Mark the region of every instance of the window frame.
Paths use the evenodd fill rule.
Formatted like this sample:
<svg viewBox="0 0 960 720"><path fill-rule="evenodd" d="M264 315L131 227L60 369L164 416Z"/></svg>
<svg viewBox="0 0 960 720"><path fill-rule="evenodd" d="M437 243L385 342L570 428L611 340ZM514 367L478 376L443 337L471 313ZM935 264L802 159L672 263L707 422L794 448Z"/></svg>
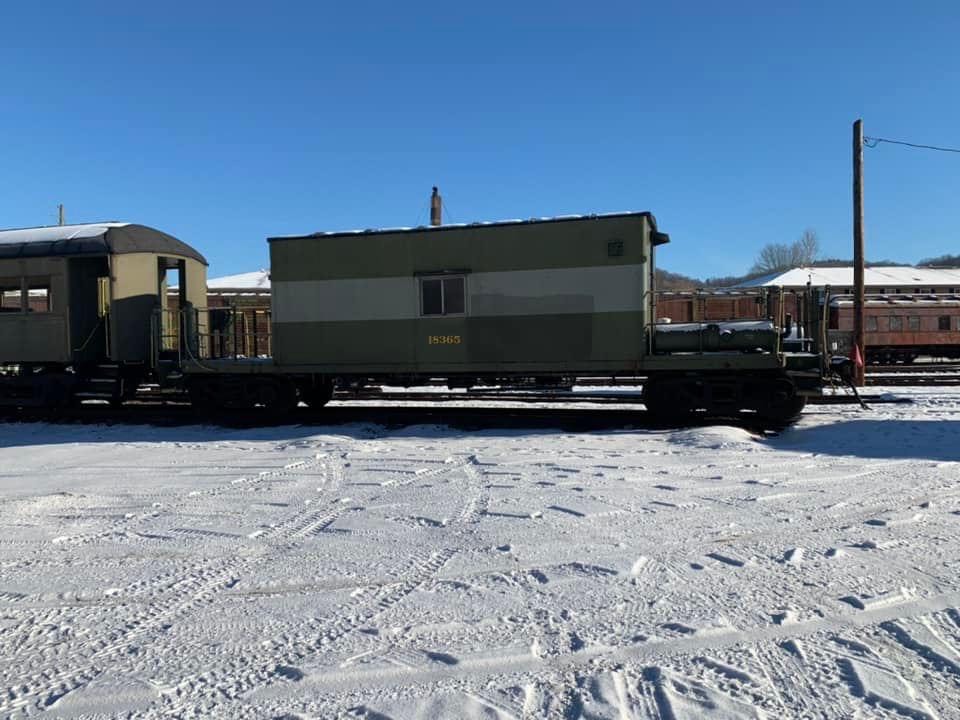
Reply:
<svg viewBox="0 0 960 720"><path fill-rule="evenodd" d="M17 307L4 308L0 315L10 315L23 314L26 312L25 293L25 278L21 277L8 277L0 279L0 307L3 303L2 295L6 293L15 291L19 285L19 303Z"/></svg>
<svg viewBox="0 0 960 720"><path fill-rule="evenodd" d="M44 315L52 313L55 311L54 302L52 280L50 276L28 276L23 278L23 291L26 302L24 309L25 313L31 315ZM31 290L46 290L46 308L38 310L33 309L30 304L30 294Z"/></svg>
<svg viewBox="0 0 960 720"><path fill-rule="evenodd" d="M908 326L908 331L913 332L917 332L921 331L922 324L920 316L916 315L911 315L907 317Z"/></svg>
<svg viewBox="0 0 960 720"><path fill-rule="evenodd" d="M418 317L425 318L466 317L469 310L468 303L467 280L468 272L458 272L426 273L418 276ZM429 282L440 282L441 313L426 313L424 305L424 285ZM447 312L447 281L461 280L463 310L459 312Z"/></svg>
<svg viewBox="0 0 960 720"><path fill-rule="evenodd" d="M878 321L878 317L875 315L867 315L865 318L865 332L878 332L879 326Z"/></svg>
<svg viewBox="0 0 960 720"><path fill-rule="evenodd" d="M903 332L903 316L897 315L889 315L889 332Z"/></svg>
<svg viewBox="0 0 960 720"><path fill-rule="evenodd" d="M949 332L951 323L950 322L950 315L938 315L938 332Z"/></svg>

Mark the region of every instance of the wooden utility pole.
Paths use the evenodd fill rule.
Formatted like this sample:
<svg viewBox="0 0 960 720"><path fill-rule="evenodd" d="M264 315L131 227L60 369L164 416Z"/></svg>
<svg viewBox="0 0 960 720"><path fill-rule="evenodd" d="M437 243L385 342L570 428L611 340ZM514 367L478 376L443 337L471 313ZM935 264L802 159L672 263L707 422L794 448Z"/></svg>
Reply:
<svg viewBox="0 0 960 720"><path fill-rule="evenodd" d="M65 213L63 204L58 204L58 224L62 227L65 223Z"/></svg>
<svg viewBox="0 0 960 720"><path fill-rule="evenodd" d="M432 188L431 202L430 221L431 226L438 226L442 224L442 199L436 186Z"/></svg>
<svg viewBox="0 0 960 720"><path fill-rule="evenodd" d="M853 230L854 252L854 355L855 362L854 375L856 385L862 387L865 383L865 354L864 331L865 283L863 190L863 121L859 119L853 124Z"/></svg>

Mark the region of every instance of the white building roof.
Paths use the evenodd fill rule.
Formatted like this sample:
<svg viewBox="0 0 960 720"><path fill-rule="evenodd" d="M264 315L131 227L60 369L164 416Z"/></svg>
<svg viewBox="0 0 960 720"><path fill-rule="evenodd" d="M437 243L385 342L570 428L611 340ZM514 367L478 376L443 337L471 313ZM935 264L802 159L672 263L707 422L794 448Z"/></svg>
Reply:
<svg viewBox="0 0 960 720"><path fill-rule="evenodd" d="M878 266L866 268L864 281L866 287L891 288L938 287L960 287L960 269L928 268L920 268L908 266ZM760 287L804 287L809 282L812 286L819 287L829 285L833 288L853 287L853 266L846 267L801 267L751 279L738 286L743 288Z"/></svg>
<svg viewBox="0 0 960 720"><path fill-rule="evenodd" d="M208 292L214 292L224 295L254 295L269 294L271 287L269 269L261 269L256 271L213 278L208 278L207 283ZM169 294L178 291L178 285L172 285L168 287Z"/></svg>
<svg viewBox="0 0 960 720"><path fill-rule="evenodd" d="M269 291L271 286L269 270L265 269L261 269L256 271L231 275L208 279L207 285L209 290L258 290Z"/></svg>

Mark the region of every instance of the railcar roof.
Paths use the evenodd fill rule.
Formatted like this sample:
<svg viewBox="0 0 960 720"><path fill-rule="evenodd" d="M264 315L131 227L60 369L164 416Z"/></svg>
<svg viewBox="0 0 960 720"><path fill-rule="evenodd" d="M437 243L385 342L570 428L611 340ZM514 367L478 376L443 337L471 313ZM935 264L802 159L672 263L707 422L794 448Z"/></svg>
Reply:
<svg viewBox="0 0 960 720"><path fill-rule="evenodd" d="M450 230L486 227L497 227L579 221L591 219L636 217L647 217L652 227L656 230L656 220L650 211L627 211L610 213L548 217L467 223L447 224L436 226L403 227L338 231L323 231L300 235L276 236L268 238L268 242L299 239L408 233L431 232L441 232ZM661 234L662 239L655 241L655 244L662 244L669 241L667 235Z"/></svg>
<svg viewBox="0 0 960 720"><path fill-rule="evenodd" d="M39 257L85 255L122 254L142 252L190 257L206 264L205 258L191 246L164 232L142 225L123 222L102 222L96 223L0 230L0 258Z"/></svg>

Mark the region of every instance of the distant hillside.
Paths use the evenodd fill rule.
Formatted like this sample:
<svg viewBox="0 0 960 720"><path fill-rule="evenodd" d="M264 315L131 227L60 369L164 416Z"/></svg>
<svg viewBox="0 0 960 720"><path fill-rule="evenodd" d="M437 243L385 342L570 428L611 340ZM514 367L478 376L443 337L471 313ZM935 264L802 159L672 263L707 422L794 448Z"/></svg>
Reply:
<svg viewBox="0 0 960 720"><path fill-rule="evenodd" d="M656 286L658 290L674 291L693 290L704 286L701 280L677 273L673 273L662 269L656 269Z"/></svg>
<svg viewBox="0 0 960 720"><path fill-rule="evenodd" d="M924 259L917 263L918 266L947 268L951 268L960 267L960 255L953 255L947 254L936 257Z"/></svg>

